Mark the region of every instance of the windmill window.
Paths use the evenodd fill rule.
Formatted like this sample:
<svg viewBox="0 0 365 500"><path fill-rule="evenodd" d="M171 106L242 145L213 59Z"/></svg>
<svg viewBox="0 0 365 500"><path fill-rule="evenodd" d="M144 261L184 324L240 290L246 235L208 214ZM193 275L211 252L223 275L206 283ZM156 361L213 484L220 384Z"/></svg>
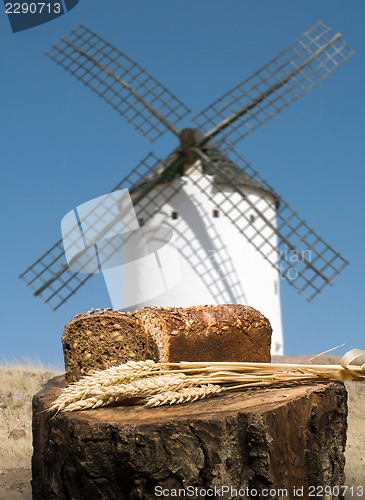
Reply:
<svg viewBox="0 0 365 500"><path fill-rule="evenodd" d="M213 216L214 218L218 218L219 216L219 211L218 209L214 209L213 212Z"/></svg>
<svg viewBox="0 0 365 500"><path fill-rule="evenodd" d="M171 215L171 218L174 220L178 219L178 212L174 211L173 211Z"/></svg>
<svg viewBox="0 0 365 500"><path fill-rule="evenodd" d="M142 217L138 217L138 222L140 227L142 227L144 222L144 218Z"/></svg>

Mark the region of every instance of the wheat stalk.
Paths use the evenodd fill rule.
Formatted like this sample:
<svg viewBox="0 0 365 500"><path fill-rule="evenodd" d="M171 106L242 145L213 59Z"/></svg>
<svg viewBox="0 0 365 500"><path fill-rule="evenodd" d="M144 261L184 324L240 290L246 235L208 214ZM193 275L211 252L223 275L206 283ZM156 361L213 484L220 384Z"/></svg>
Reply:
<svg viewBox="0 0 365 500"><path fill-rule="evenodd" d="M191 402L218 394L225 389L218 385L208 384L198 387L189 387L183 388L177 391L169 391L159 394L153 396L149 398L145 406L149 407L153 407L170 404L170 405L188 402Z"/></svg>
<svg viewBox="0 0 365 500"><path fill-rule="evenodd" d="M161 364L150 360L137 362L132 361L103 370L96 370L92 372L78 381L63 389L62 393L56 401L49 409L60 411L70 404L77 401L85 399L95 394L99 389L128 383L135 379L141 378L161 369Z"/></svg>
<svg viewBox="0 0 365 500"><path fill-rule="evenodd" d="M359 366L350 364L357 358L364 355L365 351L354 349L344 355L339 365L313 365L236 362L209 362L156 363L152 361L138 362L130 362L101 371L97 371L65 389L48 410L65 411L74 411L103 406L133 398L149 398L146 406L156 406L191 401L217 394L223 390L235 390L256 386L269 386L274 384L297 381L320 380L326 379L343 381L352 380L365 380L365 364ZM230 384L230 387L221 387L216 384Z"/></svg>
<svg viewBox="0 0 365 500"><path fill-rule="evenodd" d="M148 378L142 378L133 380L127 383L113 386L100 388L96 389L91 397L85 399L81 399L70 403L71 404L64 405L62 400L57 399L49 410L57 410L72 411L90 409L113 404L127 399L138 398L144 398L156 394L168 391L178 390L196 383L195 381L191 380L185 375L181 373L180 374L152 376Z"/></svg>

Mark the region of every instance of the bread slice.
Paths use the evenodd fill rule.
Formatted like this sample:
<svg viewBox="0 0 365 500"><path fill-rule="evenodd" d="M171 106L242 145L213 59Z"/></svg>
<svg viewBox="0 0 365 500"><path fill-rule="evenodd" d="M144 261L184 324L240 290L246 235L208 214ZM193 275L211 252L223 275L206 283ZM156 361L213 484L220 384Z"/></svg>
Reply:
<svg viewBox="0 0 365 500"><path fill-rule="evenodd" d="M133 313L109 309L95 309L77 315L66 325L62 337L65 366L65 377L66 385L97 369L105 369L131 360L138 361L149 359L164 362L195 361L237 361L270 362L271 326L268 320L259 312L251 307L237 304L224 304L226 305L194 306L185 308L165 307L147 307Z"/></svg>
<svg viewBox="0 0 365 500"><path fill-rule="evenodd" d="M138 320L132 313L109 309L93 309L85 313L78 314L66 325L62 337L62 341L65 366L65 377L66 385L79 379L93 370L104 369L123 363L130 360L139 361L149 359L158 359L157 352L153 347L154 343L150 342L148 356L147 349L146 335Z"/></svg>
<svg viewBox="0 0 365 500"><path fill-rule="evenodd" d="M269 320L258 311L248 306L237 304L194 306L185 308L163 307L148 307L134 313L146 332L149 342L155 342L159 352L160 362L201 361L237 361L270 362L271 358L270 353L272 329Z"/></svg>

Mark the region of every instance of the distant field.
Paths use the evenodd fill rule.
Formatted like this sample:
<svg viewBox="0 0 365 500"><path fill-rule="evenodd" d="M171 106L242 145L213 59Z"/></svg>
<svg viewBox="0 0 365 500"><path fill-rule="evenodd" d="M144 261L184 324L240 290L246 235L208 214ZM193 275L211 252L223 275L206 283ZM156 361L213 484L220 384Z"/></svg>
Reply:
<svg viewBox="0 0 365 500"><path fill-rule="evenodd" d="M30 478L31 479L30 463L32 452L31 415L31 401L33 394L39 391L46 381L60 373L52 370L34 367L30 365L0 366L0 500L31 500ZM346 455L346 484L351 487L365 486L365 383L350 382L346 384L349 394L348 437ZM284 357L276 357L274 361L287 362L302 362L308 358L304 356L299 357L288 356ZM326 364L338 363L339 358L332 356L321 357L321 362ZM319 363L319 359L315 361Z"/></svg>
<svg viewBox="0 0 365 500"><path fill-rule="evenodd" d="M26 500L31 499L31 492L30 481L31 477L30 464L32 449L31 406L32 396L41 389L45 382L60 373L48 370L41 367L35 367L30 364L20 365L0 366L0 500ZM18 439L9 436L12 431Z"/></svg>

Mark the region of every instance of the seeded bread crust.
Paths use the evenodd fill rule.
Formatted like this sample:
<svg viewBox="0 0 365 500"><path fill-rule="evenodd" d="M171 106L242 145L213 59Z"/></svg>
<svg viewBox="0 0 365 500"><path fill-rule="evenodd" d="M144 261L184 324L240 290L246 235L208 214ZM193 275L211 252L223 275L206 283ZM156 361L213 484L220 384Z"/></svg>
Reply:
<svg viewBox="0 0 365 500"><path fill-rule="evenodd" d="M149 359L164 362L197 361L237 361L270 362L271 326L268 320L258 311L248 306L236 304L194 306L185 308L165 307L147 307L132 313L110 309L95 309L77 315L66 325L62 337L65 366L65 380L67 385L78 380L92 371L108 368L131 360L138 361Z"/></svg>
<svg viewBox="0 0 365 500"><path fill-rule="evenodd" d="M157 351L152 349L153 343L149 347L148 357L146 335L138 320L132 313L109 309L93 309L85 313L78 314L66 325L62 337L62 342L65 366L65 379L66 385L79 379L93 370L106 369L112 366L118 365L130 360L139 361L149 359L157 360Z"/></svg>
<svg viewBox="0 0 365 500"><path fill-rule="evenodd" d="M149 307L133 313L138 317L146 332L148 338L156 343L160 354L160 361L165 362L196 361L238 361L271 362L270 350L272 329L269 320L258 311L251 307L237 304L226 304L224 305L217 305L195 306L186 308L162 307Z"/></svg>

